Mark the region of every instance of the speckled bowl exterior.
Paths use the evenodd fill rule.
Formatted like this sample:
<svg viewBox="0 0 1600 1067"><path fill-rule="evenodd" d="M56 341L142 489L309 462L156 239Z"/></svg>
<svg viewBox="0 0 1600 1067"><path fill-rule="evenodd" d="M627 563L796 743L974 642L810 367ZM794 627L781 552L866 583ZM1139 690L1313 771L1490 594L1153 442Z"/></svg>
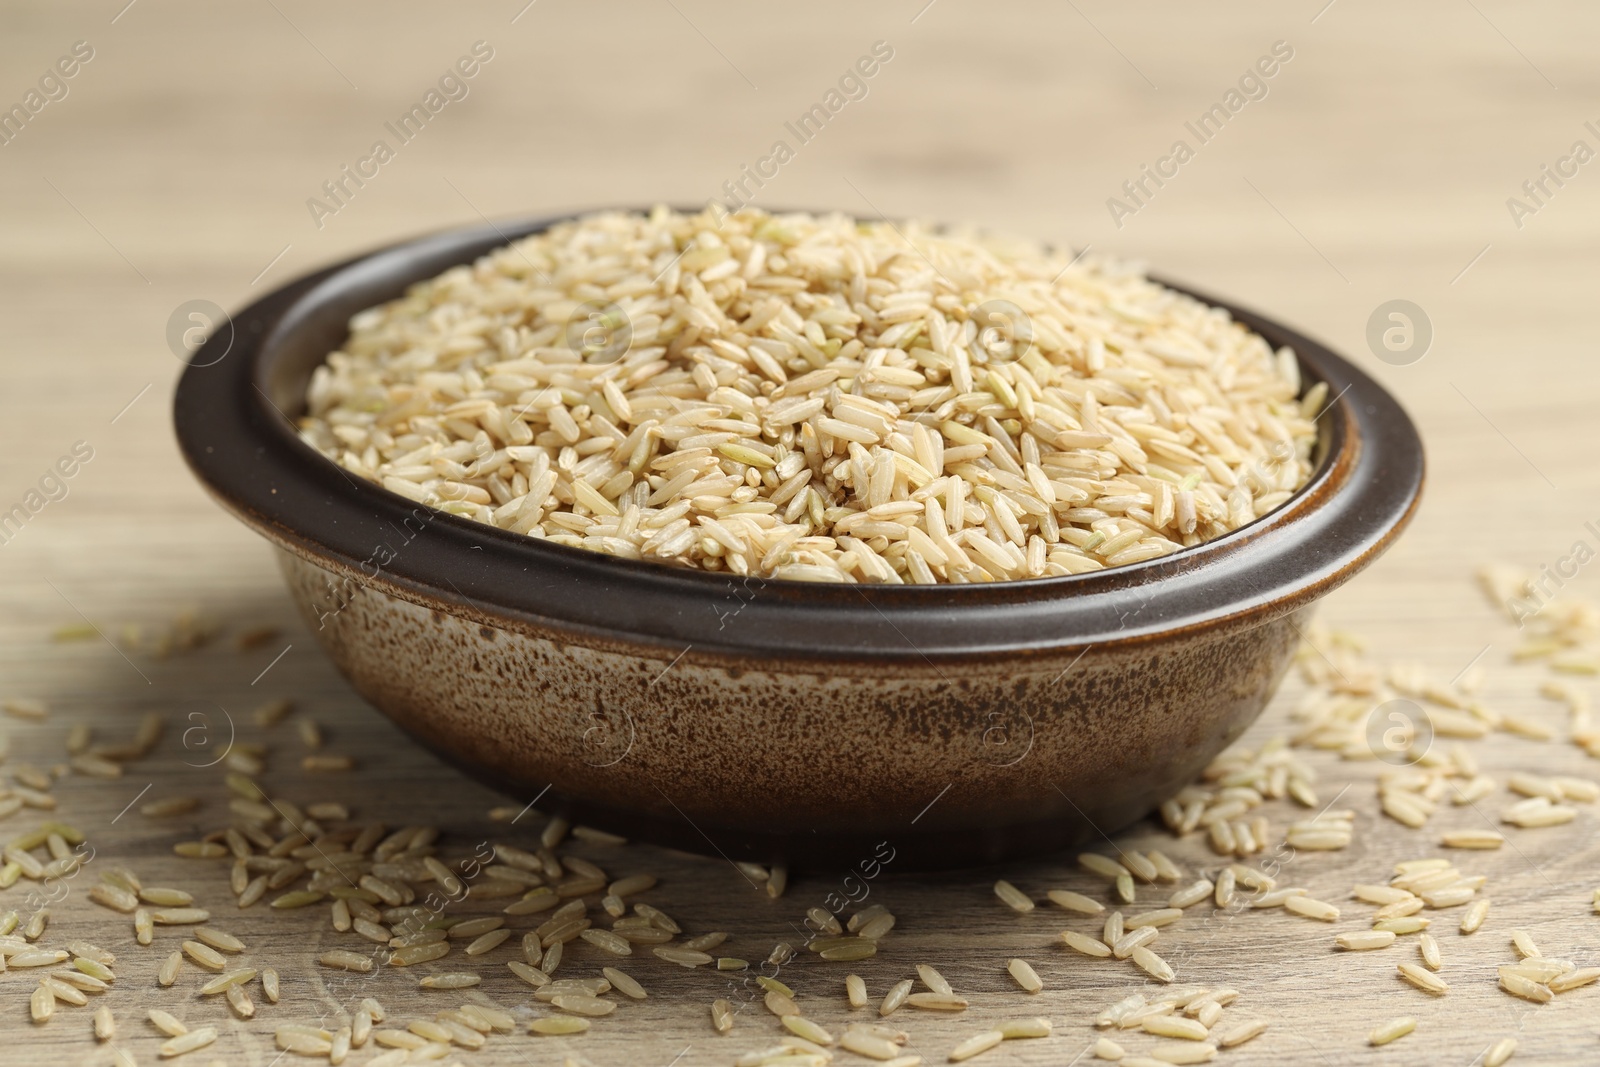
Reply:
<svg viewBox="0 0 1600 1067"><path fill-rule="evenodd" d="M1289 665L1313 602L1370 563L1408 522L1423 485L1422 446L1405 412L1367 376L1320 345L1246 311L1228 310L1273 343L1295 348L1307 378L1330 383L1315 476L1283 508L1224 538L1150 562L1091 574L980 586L866 587L745 579L619 559L542 543L420 506L345 473L297 439L287 418L301 410L309 371L342 340L349 315L551 220L534 220L409 241L298 280L243 311L192 360L174 402L180 446L199 478L225 506L275 544L290 591L318 641L361 693L434 753L516 797L629 836L730 858L854 864L893 854L896 868L953 866L1043 853L1101 837L1139 818L1188 781L1258 715Z"/></svg>
<svg viewBox="0 0 1600 1067"><path fill-rule="evenodd" d="M1126 825L1186 783L1256 718L1291 661L1307 608L1258 625L1202 631L1160 642L939 668L924 662L791 664L645 651L610 641L579 640L557 628L503 628L468 610L440 610L361 584L342 602L343 577L287 549L279 557L292 594L325 649L361 693L430 750L526 800L550 791L540 802L593 824L690 850L743 858L842 859L871 856L884 840L907 862L927 867L1048 851L1083 842Z"/></svg>

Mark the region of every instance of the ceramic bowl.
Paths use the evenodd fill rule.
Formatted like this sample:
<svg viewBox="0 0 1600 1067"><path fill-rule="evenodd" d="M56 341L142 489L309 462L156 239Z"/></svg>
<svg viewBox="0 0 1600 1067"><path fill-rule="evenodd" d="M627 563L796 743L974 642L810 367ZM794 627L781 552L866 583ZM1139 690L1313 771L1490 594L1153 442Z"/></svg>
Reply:
<svg viewBox="0 0 1600 1067"><path fill-rule="evenodd" d="M1280 509L1229 535L1157 560L1078 576L963 586L860 586L747 579L611 557L533 540L424 507L350 475L298 439L293 428L311 370L342 342L352 313L400 295L407 286L561 219L537 219L437 234L389 247L298 279L242 310L195 355L177 387L174 416L181 449L195 474L222 505L274 544L291 593L312 632L359 692L432 752L517 798L631 837L733 858L848 864L893 852L897 869L968 864L1058 850L1127 826L1182 786L1257 717L1290 663L1313 603L1370 564L1408 523L1423 484L1423 449L1408 415L1374 380L1323 346L1258 315L1223 304L1239 321L1299 355L1306 380L1329 383L1313 478Z"/></svg>

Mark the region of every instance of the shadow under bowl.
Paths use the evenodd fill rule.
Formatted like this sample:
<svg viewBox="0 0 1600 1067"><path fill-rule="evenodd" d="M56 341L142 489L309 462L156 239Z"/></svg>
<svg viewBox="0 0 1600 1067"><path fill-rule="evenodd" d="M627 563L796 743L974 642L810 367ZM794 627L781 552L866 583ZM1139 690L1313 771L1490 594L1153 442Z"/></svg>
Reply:
<svg viewBox="0 0 1600 1067"><path fill-rule="evenodd" d="M1083 575L963 586L831 585L748 578L615 558L531 539L425 507L347 473L296 437L310 372L346 339L349 317L449 268L571 216L445 232L395 245L298 279L242 310L195 353L177 388L174 413L179 444L194 473L222 505L276 546L288 586L310 629L360 693L426 747L474 776L544 810L639 839L731 858L834 866L894 859L896 870L967 865L1056 851L1126 827L1187 783L1257 717L1290 664L1313 603L1374 561L1408 522L1422 490L1424 459L1417 431L1396 401L1367 375L1323 346L1256 314L1204 297L1271 342L1296 351L1306 383L1328 382L1313 476L1284 506L1230 535L1155 560Z"/></svg>

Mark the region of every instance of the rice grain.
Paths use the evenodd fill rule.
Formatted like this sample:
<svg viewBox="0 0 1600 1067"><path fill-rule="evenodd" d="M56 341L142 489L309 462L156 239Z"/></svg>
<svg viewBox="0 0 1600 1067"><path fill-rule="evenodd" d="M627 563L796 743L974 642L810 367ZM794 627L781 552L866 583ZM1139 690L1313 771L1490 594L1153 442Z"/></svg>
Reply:
<svg viewBox="0 0 1600 1067"><path fill-rule="evenodd" d="M1372 1046L1382 1046L1409 1034L1413 1032L1417 1024L1416 1017L1398 1017L1374 1029L1369 1033L1368 1040Z"/></svg>
<svg viewBox="0 0 1600 1067"><path fill-rule="evenodd" d="M1411 963L1399 963L1397 967L1398 972L1404 980L1425 992L1436 994L1443 994L1449 991L1449 985L1430 971Z"/></svg>
<svg viewBox="0 0 1600 1067"><path fill-rule="evenodd" d="M181 1035L170 1038L159 1046L158 1050L160 1057L167 1058L179 1056L207 1046L217 1040L218 1032L214 1027L205 1026Z"/></svg>
<svg viewBox="0 0 1600 1067"><path fill-rule="evenodd" d="M1007 965L1007 970L1021 988L1030 993L1039 993L1043 988L1043 983L1034 968L1025 960L1018 958L1012 958Z"/></svg>
<svg viewBox="0 0 1600 1067"><path fill-rule="evenodd" d="M961 1042L950 1051L947 1058L952 1063L967 1060L999 1045L1005 1037L999 1030L989 1030L973 1036Z"/></svg>
<svg viewBox="0 0 1600 1067"><path fill-rule="evenodd" d="M1498 1041L1489 1048L1484 1054L1483 1067L1501 1067L1513 1057L1517 1047L1516 1039L1507 1037Z"/></svg>
<svg viewBox="0 0 1600 1067"><path fill-rule="evenodd" d="M1105 911L1104 905L1082 894L1066 890L1050 890L1047 894L1048 900L1062 908L1088 915L1096 915ZM1597 890L1597 908L1600 908L1600 890Z"/></svg>
<svg viewBox="0 0 1600 1067"><path fill-rule="evenodd" d="M994 886L994 891L997 897L1008 907L1019 914L1025 914L1034 910L1035 906L1033 900L1019 890L1010 882L1003 879L997 881Z"/></svg>

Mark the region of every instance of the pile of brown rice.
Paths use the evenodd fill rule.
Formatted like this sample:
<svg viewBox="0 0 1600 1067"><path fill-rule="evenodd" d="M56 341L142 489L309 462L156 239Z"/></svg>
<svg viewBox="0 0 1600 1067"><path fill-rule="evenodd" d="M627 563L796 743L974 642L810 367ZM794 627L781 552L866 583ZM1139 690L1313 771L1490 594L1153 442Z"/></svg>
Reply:
<svg viewBox="0 0 1600 1067"><path fill-rule="evenodd" d="M1281 505L1307 478L1323 384L1302 392L1296 360L1214 308L1155 284L1130 266L1088 257L1072 262L1036 246L831 215L704 212L690 216L659 207L647 216L608 212L557 225L413 287L405 297L354 316L348 340L312 378L302 436L348 470L414 500L521 534L623 557L780 578L851 582L971 582L1072 574L1151 559L1228 533Z"/></svg>

